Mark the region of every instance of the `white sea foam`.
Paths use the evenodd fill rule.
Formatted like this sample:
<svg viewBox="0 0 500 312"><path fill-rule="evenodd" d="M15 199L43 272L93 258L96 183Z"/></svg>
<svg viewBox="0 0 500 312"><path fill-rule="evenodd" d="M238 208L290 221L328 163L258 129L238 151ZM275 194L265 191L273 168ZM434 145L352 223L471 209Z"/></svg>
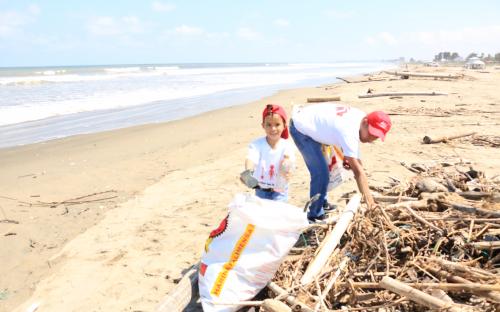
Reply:
<svg viewBox="0 0 500 312"><path fill-rule="evenodd" d="M120 126L120 122L127 119L126 126L130 125L130 120L140 119L146 122L153 120L157 121L178 118L199 112L233 104L237 98L251 99L249 91L260 89L259 94L267 94L262 90L301 86L307 81L318 83L332 82L337 76L350 75L387 68L389 64L371 63L326 63L322 64L294 63L295 64L227 65L155 65L133 66L110 66L54 68L11 70L0 69L0 124L3 128L1 138L9 142L16 142L15 138L10 138L9 134L16 136L13 126L19 131L23 127L18 125L26 124L25 132L33 131L33 135L25 134L26 141L37 136L35 128L43 126L50 127L50 120L59 120L65 116L82 124L76 126L80 129L92 129L94 121L99 120L101 130L107 128L102 124L109 124L109 128ZM49 131L52 137L65 136L68 128L59 124L61 131L53 128ZM98 114L110 116L118 110L124 112L124 116L117 119L97 118ZM71 117L80 114L93 114L91 119ZM217 94L226 94L223 104L218 99ZM134 114L138 114L141 118L136 118L126 115L127 110ZM155 118L158 111L162 112L162 119ZM30 130L36 120L37 126ZM80 133L75 129L71 134ZM150 118L146 114L154 114Z"/></svg>

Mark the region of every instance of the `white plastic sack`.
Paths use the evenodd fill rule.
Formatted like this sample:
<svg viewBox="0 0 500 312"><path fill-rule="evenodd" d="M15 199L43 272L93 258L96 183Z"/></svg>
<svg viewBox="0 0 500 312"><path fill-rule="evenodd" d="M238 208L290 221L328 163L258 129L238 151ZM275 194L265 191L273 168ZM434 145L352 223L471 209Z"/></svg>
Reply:
<svg viewBox="0 0 500 312"><path fill-rule="evenodd" d="M326 191L330 191L345 182L353 178L353 174L351 170L346 170L343 166L344 156L340 148L334 145L323 145L322 150L328 165L329 173L329 183Z"/></svg>
<svg viewBox="0 0 500 312"><path fill-rule="evenodd" d="M235 311L241 307L215 304L250 300L272 279L283 259L299 238L300 233L308 224L306 214L303 210L292 205L280 202L262 199L250 194L237 194L229 206L228 216L223 220L218 228L211 232L206 242L200 265L199 282L199 290L204 312L210 312L214 311L221 312Z"/></svg>

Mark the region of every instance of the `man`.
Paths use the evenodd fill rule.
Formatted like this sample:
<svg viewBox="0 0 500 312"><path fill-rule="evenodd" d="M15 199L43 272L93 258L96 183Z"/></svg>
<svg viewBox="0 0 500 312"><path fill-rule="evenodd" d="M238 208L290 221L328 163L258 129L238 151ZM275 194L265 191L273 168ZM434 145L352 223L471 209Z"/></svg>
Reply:
<svg viewBox="0 0 500 312"><path fill-rule="evenodd" d="M369 189L366 175L360 160L360 143L367 143L372 142L379 138L384 142L385 136L392 126L388 115L380 111L375 111L367 115L359 109L343 105L323 103L300 108L294 112L290 124L290 134L302 155L311 176L310 193L311 197L319 193L321 197L309 207L308 220L313 221L325 219L325 209L329 208L326 198L329 179L329 172L327 163L321 148L322 144L335 145L342 148L345 159L353 172L360 192L362 193L369 208L373 208L375 203Z"/></svg>

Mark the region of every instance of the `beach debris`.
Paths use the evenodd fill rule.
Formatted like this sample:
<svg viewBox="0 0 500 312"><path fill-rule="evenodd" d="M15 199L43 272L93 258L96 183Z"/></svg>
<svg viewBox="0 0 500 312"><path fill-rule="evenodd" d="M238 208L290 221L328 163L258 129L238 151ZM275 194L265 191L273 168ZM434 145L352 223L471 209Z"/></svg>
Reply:
<svg viewBox="0 0 500 312"><path fill-rule="evenodd" d="M160 312L180 312L184 310L192 300L198 297L198 274L199 264L196 264L189 269L179 281L175 287L161 300L157 307L155 311Z"/></svg>
<svg viewBox="0 0 500 312"><path fill-rule="evenodd" d="M483 146L500 147L500 136L496 135L473 135L475 136L465 138L460 140L461 143L470 143L477 146Z"/></svg>
<svg viewBox="0 0 500 312"><path fill-rule="evenodd" d="M4 290L0 291L0 300L4 300L8 298L8 290L6 289L2 289Z"/></svg>
<svg viewBox="0 0 500 312"><path fill-rule="evenodd" d="M376 93L372 93L360 95L358 95L358 98L365 98L382 97L389 96L387 97L392 97L413 96L437 96L442 95L447 96L448 94L447 93L439 92L431 91L433 92L394 92Z"/></svg>
<svg viewBox="0 0 500 312"><path fill-rule="evenodd" d="M464 77L464 75L446 74L432 74L428 73L410 72L384 71L384 73L392 75L399 76L403 79L408 79L411 77L424 78L445 79L459 79Z"/></svg>
<svg viewBox="0 0 500 312"><path fill-rule="evenodd" d="M8 219L2 219L1 218L0 223L6 223L19 224L19 221Z"/></svg>
<svg viewBox="0 0 500 312"><path fill-rule="evenodd" d="M349 80L345 78L339 77L337 77L335 78L343 81L347 83L356 83L367 82L380 81L384 81L388 79L382 77L378 78L368 77L368 79L356 80Z"/></svg>
<svg viewBox="0 0 500 312"><path fill-rule="evenodd" d="M423 141L423 143L427 144L444 143L448 142L448 141L469 136L476 134L476 132L472 132L468 133L462 134L446 137L447 136L434 139L428 136L424 136Z"/></svg>
<svg viewBox="0 0 500 312"><path fill-rule="evenodd" d="M315 262L335 231L343 212L337 211L336 224L307 228L293 251L284 261L269 286L268 298L283 299L295 311L364 310L395 311L423 311L427 309L446 309L450 311L498 311L500 304L500 204L494 201L495 195L500 193L500 181L487 178L485 174L470 167L462 161L451 161L447 159L407 166L416 170L416 175L406 181L395 178L386 186L378 188L379 207L369 210L357 209L334 248L330 249L319 273L307 276L308 268ZM471 192L467 183L473 183L477 190ZM448 192L448 185L452 185L456 192Z"/></svg>
<svg viewBox="0 0 500 312"><path fill-rule="evenodd" d="M335 96L331 97L321 97L307 98L307 102L310 103L323 102L340 101L342 101L341 100L340 96Z"/></svg>
<svg viewBox="0 0 500 312"><path fill-rule="evenodd" d="M64 206L67 211L67 206L84 204L87 203L99 202L108 200L113 199L119 197L116 195L109 196L106 194L114 194L118 192L115 190L109 190L107 191L97 192L90 194L81 196L74 198L61 201L45 202L41 201L31 202L22 201L17 199L8 197L0 196L0 198L3 198L15 201L22 205L32 207L32 206L39 207L45 207L56 208L59 206ZM102 195L107 195L103 198Z"/></svg>
<svg viewBox="0 0 500 312"><path fill-rule="evenodd" d="M360 205L361 197L358 193L352 197L344 210L340 215L338 220L333 230L324 238L323 243L317 254L310 263L301 279L301 284L307 284L314 280L323 268L329 257L339 242Z"/></svg>

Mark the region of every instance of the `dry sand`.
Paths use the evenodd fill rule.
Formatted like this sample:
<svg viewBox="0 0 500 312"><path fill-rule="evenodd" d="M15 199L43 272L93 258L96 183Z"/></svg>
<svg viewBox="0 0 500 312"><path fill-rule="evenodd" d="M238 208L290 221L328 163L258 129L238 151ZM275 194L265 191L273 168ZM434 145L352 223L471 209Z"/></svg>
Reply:
<svg viewBox="0 0 500 312"><path fill-rule="evenodd" d="M384 185L390 176L403 180L413 175L399 163L423 162L449 158L471 160L474 168L484 171L490 177L500 174L498 147L476 146L466 142L426 145L420 144L423 136L439 137L475 131L484 135L500 135L500 70L492 68L482 71L466 71L459 67L419 68L409 69L445 73L465 73L465 78L457 80L411 79L393 79L288 90L249 104L223 109L180 121L136 127L95 134L78 136L20 147L0 150L0 221L0 311L25 311L29 307L38 307L38 311L151 311L188 268L199 260L205 238L226 214L226 207L235 193L247 190L238 180L238 173L242 171L247 145L253 139L264 134L260 126L260 113L266 103L280 103L290 112L292 105L305 103L308 97L340 96L344 103L369 111L379 109L403 115L392 115L393 127L384 143L362 145L362 157L372 185ZM291 184L290 202L301 207L308 197L308 174L298 153L299 164ZM386 97L359 99L357 95L365 93L369 88L377 92L429 91L446 92L448 96L411 96L393 99ZM342 192L356 189L353 181L331 193L331 200L336 201Z"/></svg>

